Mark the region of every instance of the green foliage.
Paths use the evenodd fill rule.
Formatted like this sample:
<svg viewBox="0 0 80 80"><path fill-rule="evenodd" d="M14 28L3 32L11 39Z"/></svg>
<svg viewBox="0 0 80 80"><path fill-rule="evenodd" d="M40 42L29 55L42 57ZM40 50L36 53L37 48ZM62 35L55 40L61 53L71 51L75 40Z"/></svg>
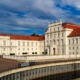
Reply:
<svg viewBox="0 0 80 80"><path fill-rule="evenodd" d="M32 36L40 36L38 34L34 33L32 34L30 35Z"/></svg>

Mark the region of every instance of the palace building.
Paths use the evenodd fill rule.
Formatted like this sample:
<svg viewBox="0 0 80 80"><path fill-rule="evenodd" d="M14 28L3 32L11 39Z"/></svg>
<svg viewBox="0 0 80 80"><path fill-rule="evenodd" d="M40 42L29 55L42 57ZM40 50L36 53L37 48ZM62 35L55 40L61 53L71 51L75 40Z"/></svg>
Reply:
<svg viewBox="0 0 80 80"><path fill-rule="evenodd" d="M0 34L0 53L3 55L39 55L43 54L44 50L44 37L42 36L22 36L14 35L4 34Z"/></svg>
<svg viewBox="0 0 80 80"><path fill-rule="evenodd" d="M75 54L79 54L80 50L79 52L80 48L80 44L79 46L80 42L80 26L70 23L63 23L60 21L58 22L56 22L48 25L48 28L46 32L45 33L45 48L46 52L50 55L68 55L73 54L71 55Z"/></svg>
<svg viewBox="0 0 80 80"><path fill-rule="evenodd" d="M62 21L58 21L60 22L56 22L48 25L48 29L46 31L44 35L46 36L22 36L16 35L4 34L0 34L0 54L3 55L68 55L79 54L80 50L79 52L80 44L79 46L80 42L80 26L78 25L77 25L70 23L62 23Z"/></svg>

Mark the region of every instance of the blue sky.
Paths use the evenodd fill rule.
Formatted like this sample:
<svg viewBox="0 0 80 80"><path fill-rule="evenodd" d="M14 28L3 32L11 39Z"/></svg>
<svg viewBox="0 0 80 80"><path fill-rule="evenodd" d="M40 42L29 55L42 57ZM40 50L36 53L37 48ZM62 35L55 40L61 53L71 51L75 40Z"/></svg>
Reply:
<svg viewBox="0 0 80 80"><path fill-rule="evenodd" d="M14 34L23 35L29 35L33 33L41 34L45 34L44 33L47 28L49 23L55 22L56 20L60 20L60 19L64 22L69 22L77 24L80 24L80 0L0 0L0 33Z"/></svg>

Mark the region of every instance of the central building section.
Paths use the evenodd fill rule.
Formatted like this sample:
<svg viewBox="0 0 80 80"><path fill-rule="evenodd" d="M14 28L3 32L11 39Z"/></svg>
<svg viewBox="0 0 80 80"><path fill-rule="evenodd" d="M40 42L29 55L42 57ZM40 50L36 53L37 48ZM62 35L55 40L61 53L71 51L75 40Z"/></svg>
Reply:
<svg viewBox="0 0 80 80"><path fill-rule="evenodd" d="M58 22L56 22L48 25L48 28L46 32L45 33L45 51L46 51L48 55L67 55L68 53L68 40L67 36L69 35L72 30L72 29L66 27L70 24L68 23L63 23L63 25L61 21Z"/></svg>

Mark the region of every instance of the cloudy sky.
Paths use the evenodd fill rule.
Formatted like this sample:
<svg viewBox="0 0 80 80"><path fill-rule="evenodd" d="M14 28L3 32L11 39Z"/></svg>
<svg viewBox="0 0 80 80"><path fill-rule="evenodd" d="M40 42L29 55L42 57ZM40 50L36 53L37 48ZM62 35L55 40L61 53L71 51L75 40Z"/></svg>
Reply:
<svg viewBox="0 0 80 80"><path fill-rule="evenodd" d="M47 28L49 23L55 22L56 20L60 20L60 19L64 22L69 22L77 24L80 24L80 0L0 0L0 33L16 34L21 35L29 35L33 33L41 34L45 33L44 32Z"/></svg>

